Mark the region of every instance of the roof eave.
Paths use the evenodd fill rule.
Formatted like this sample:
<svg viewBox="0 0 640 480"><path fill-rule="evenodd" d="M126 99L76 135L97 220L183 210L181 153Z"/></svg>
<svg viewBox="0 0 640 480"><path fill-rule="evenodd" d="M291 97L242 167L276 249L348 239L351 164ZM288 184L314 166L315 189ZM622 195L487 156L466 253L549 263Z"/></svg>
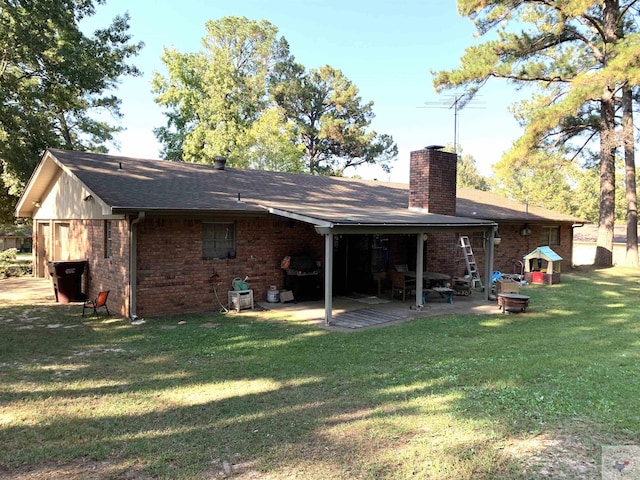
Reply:
<svg viewBox="0 0 640 480"><path fill-rule="evenodd" d="M61 166L48 150L43 153L40 161L34 170L15 208L15 216L19 218L29 218L34 215L37 203L41 200L40 196L44 192L39 190L36 191L37 181L40 177L48 161L52 161L61 168Z"/></svg>
<svg viewBox="0 0 640 480"><path fill-rule="evenodd" d="M294 220L300 221L306 223L311 224L317 227L330 227L334 224L331 222L313 217L304 215L272 207L263 206L269 213L275 215Z"/></svg>
<svg viewBox="0 0 640 480"><path fill-rule="evenodd" d="M110 206L112 215L119 215L136 214L144 210L147 214L160 215L188 215L192 216L197 215L199 216L204 215L254 215L262 213L267 213L262 209L258 208L236 209L213 209L191 208L168 208L141 206L131 206L127 207L121 206Z"/></svg>

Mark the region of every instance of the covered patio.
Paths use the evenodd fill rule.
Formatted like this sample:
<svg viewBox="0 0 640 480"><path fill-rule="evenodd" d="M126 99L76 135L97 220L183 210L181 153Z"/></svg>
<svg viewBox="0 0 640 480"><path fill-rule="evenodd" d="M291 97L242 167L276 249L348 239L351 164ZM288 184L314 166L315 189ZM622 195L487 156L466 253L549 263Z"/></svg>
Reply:
<svg viewBox="0 0 640 480"><path fill-rule="evenodd" d="M352 205L344 209L334 206L315 205L307 208L304 214L290 205L267 208L270 214L310 224L324 238L324 286L323 318L326 327L334 324L334 314L337 318L342 313L334 295L335 241L338 236L361 235L371 234L380 235L401 235L413 237L415 263L407 265L416 279L425 279L425 243L430 235L446 234L454 235L478 232L483 234L485 257L484 271L480 272L483 285L490 285L493 269L494 241L497 224L491 221L431 213L426 212L422 209L380 209L374 212L365 205L358 208ZM411 295L411 302L417 310L423 305L424 286L422 281L417 281L413 290L415 294ZM433 256L442 256L450 259L455 256L455 246L450 244L449 248L427 253ZM486 302L489 298L488 288L475 296L482 296Z"/></svg>

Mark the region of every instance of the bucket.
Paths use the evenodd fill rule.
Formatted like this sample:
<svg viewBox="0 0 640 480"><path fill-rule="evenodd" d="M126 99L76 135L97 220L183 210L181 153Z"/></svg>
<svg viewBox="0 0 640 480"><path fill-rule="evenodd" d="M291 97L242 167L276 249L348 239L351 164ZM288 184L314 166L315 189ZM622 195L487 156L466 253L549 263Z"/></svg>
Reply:
<svg viewBox="0 0 640 480"><path fill-rule="evenodd" d="M276 286L270 286L270 288L267 293L267 301L271 303L278 303L280 300L280 293Z"/></svg>

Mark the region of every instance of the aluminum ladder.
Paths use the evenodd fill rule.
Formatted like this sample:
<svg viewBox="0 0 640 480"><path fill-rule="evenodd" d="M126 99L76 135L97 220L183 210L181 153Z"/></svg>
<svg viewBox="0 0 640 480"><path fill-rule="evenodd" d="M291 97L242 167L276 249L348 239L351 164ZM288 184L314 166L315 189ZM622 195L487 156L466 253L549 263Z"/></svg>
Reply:
<svg viewBox="0 0 640 480"><path fill-rule="evenodd" d="M471 284L472 288L478 287L483 288L482 281L478 271L473 250L471 246L470 241L468 236L460 236L459 238L463 256L465 261L466 267L468 273L471 277Z"/></svg>

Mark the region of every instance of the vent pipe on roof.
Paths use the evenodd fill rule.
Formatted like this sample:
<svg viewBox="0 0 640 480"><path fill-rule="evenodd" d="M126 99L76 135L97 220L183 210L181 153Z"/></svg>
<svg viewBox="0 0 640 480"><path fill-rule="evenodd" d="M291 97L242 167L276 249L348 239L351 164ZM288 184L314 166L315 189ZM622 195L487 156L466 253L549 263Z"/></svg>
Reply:
<svg viewBox="0 0 640 480"><path fill-rule="evenodd" d="M122 166L122 162L119 162L119 166L117 170L118 171L120 171L118 172L124 171Z"/></svg>
<svg viewBox="0 0 640 480"><path fill-rule="evenodd" d="M222 156L215 156L214 159L214 169L219 170L224 170L227 161L226 157Z"/></svg>

